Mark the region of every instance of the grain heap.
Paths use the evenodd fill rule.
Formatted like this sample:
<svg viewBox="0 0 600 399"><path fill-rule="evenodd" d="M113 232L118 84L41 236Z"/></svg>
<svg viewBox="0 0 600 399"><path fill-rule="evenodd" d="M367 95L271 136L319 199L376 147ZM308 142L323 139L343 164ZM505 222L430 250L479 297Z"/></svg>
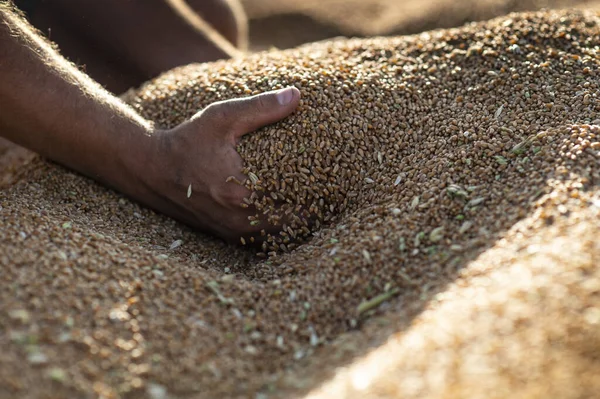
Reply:
<svg viewBox="0 0 600 399"><path fill-rule="evenodd" d="M0 192L0 267L4 274L0 291L0 341L0 397L43 397L49 388L68 398L94 392L106 396L197 397L290 397L292 392L304 392L333 373L334 368L398 332L395 363L385 365L391 379L373 378L371 395L413 397L464 397L460 384L485 392L490 387L472 376L485 369L487 380L519 397L544 390L545 397L564 397L564 386L577 386L581 398L598 392L592 376L600 372L597 327L600 304L597 238L600 195L598 92L600 21L596 15L577 11L513 15L485 23L402 38L338 41L254 55L242 60L184 67L165 74L127 99L142 114L166 126L173 126L212 102L296 84L304 101L294 116L245 138L239 145L253 187L264 187L266 208L272 191L301 204L324 223L309 234L310 240L295 249L272 240L271 249L294 250L263 261L247 251L192 232L74 174L42 161L32 162L19 182ZM436 371L460 359L464 349L471 359L454 380L436 380ZM527 275L535 276L536 292L525 284L511 287L515 275L525 283ZM412 370L434 373L417 388ZM548 369L559 372L561 384L549 384ZM440 325L453 333L447 341L435 334ZM536 352L518 346L523 333ZM433 296L454 280L446 298ZM505 369L506 359L530 369ZM502 278L476 279L497 269ZM567 256L552 258L551 248L561 248ZM553 366L565 360L577 373ZM465 310L461 317L453 317L453 303ZM416 341L422 351L417 357L409 350ZM428 313L414 323L410 321L428 306ZM564 341L565 331L576 332L575 339ZM544 253L556 261L544 268ZM349 397L369 397L364 393L347 391ZM486 336L484 350L474 340ZM504 348L504 338L515 344Z"/></svg>
<svg viewBox="0 0 600 399"><path fill-rule="evenodd" d="M405 333L398 333L372 353L341 372L331 381L308 395L306 399L349 398L547 398L593 398L600 390L599 365L600 343L600 241L600 196L597 189L595 198L582 209L577 200L573 201L573 188L554 180L554 197L541 203L537 211L542 217L528 218L513 228L506 238L471 264L454 283L432 300L427 310L412 323L413 327ZM572 217L565 217L560 212L573 212ZM327 363L327 359L320 358L320 363ZM370 326L371 333L378 327ZM555 221L549 226L549 218Z"/></svg>
<svg viewBox="0 0 600 399"><path fill-rule="evenodd" d="M581 7L598 9L600 4L599 0L465 0L460 1L450 0L326 0L241 0L250 19L251 44L255 47L268 48L271 44L281 48L296 46L310 40L314 41L342 35L351 36L394 35L415 33L437 28L446 28L458 26L468 21L480 21L517 11L532 11L544 8Z"/></svg>
<svg viewBox="0 0 600 399"><path fill-rule="evenodd" d="M593 68L595 53L585 49L593 44L592 38L581 37L581 53L562 54L557 50L537 45L543 39L573 41L564 25L546 27L540 32L521 33L520 28L531 22L517 19L496 28L475 33L475 42L467 42L474 35L463 31L447 31L429 34L411 40L393 39L378 47L377 41L345 41L307 47L289 54L259 55L238 63L223 64L216 80L209 75L215 66L191 66L168 73L141 90L133 105L146 117L168 127L174 127L213 101L295 85L302 91L303 99L296 116L243 139L238 149L247 166L244 171L249 177L248 186L256 192L246 203L256 205L257 214L248 222L255 225L265 223L281 225L283 232L263 243L264 252L294 249L298 240L309 238L313 220L315 229L358 211L405 221L419 217L432 230L415 233L405 227L394 233L408 242L407 250L418 249L420 242L434 245L472 224L470 215L476 213L482 204L503 213L501 188L510 183L509 174L531 179L531 172L543 178L549 172L535 165L544 155L544 151L536 157L522 156L532 144L538 149L556 123L590 122L595 119ZM553 62L574 70L576 84L554 84L553 80L562 72L551 68ZM575 104L560 100L562 93L579 99ZM513 209L508 212L513 221L521 211ZM521 195L526 197L534 194L529 186ZM445 115L439 109L447 109L450 113Z"/></svg>

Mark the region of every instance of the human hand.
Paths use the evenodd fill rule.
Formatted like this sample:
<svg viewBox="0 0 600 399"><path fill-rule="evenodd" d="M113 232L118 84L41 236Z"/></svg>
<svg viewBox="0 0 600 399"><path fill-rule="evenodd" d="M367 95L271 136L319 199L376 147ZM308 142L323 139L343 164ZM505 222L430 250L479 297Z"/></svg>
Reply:
<svg viewBox="0 0 600 399"><path fill-rule="evenodd" d="M301 93L295 88L291 87L279 91L265 93L251 97L214 103L174 129L156 132L151 151L150 165L141 165L140 174L145 175L146 185L153 194L149 198L139 199L156 209L194 227L217 235L228 240L236 240L242 235L256 232L257 228L250 225L248 217L254 214L251 208L246 209L241 206L244 197L250 196L250 191L242 185L227 180L231 175L241 182L247 179L242 173L242 160L235 147L243 135L250 133L265 125L275 122L289 115L298 105Z"/></svg>
<svg viewBox="0 0 600 399"><path fill-rule="evenodd" d="M294 88L213 104L197 114L190 120L171 130L157 130L152 123L101 88L88 77L61 57L52 47L38 37L19 17L5 7L0 6L0 129L0 136L98 181L142 203L195 227L231 240L241 236L256 235L258 226L250 226L251 208L242 209L243 198L250 194L245 187L225 180L232 175L243 181L241 157L236 153L236 143L243 135L288 116L299 104L300 92ZM186 195L191 184L191 196Z"/></svg>

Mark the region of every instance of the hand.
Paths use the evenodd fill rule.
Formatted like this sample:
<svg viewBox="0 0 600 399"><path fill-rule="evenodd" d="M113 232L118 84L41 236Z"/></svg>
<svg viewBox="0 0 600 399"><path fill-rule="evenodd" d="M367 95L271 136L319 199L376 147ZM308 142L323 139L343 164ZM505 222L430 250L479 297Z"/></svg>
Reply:
<svg viewBox="0 0 600 399"><path fill-rule="evenodd" d="M298 105L301 93L292 87L275 92L270 92L251 97L214 103L172 130L156 132L150 165L141 165L141 175L147 175L146 184L154 195L149 198L138 198L156 209L192 226L230 240L237 240L242 235L255 232L257 228L250 225L248 217L254 214L251 208L242 208L243 198L251 195L247 188L235 182L225 182L231 175L243 183L247 177L241 174L242 160L236 150L236 146L242 136L268 124L273 123L289 115ZM188 190L191 184L191 194L188 199Z"/></svg>
<svg viewBox="0 0 600 399"><path fill-rule="evenodd" d="M253 227L248 219L252 210L240 207L244 197L250 193L242 186L225 180L230 176L245 180L241 174L242 160L235 150L237 141L245 134L289 115L299 103L300 93L294 88L247 98L213 104L188 121L169 131L157 131L152 124L100 87L84 74L65 60L46 42L39 39L28 25L0 2L0 132L1 136L94 179L157 210L193 226L228 239L235 239L249 232L255 233L259 226ZM186 195L191 184L191 196Z"/></svg>

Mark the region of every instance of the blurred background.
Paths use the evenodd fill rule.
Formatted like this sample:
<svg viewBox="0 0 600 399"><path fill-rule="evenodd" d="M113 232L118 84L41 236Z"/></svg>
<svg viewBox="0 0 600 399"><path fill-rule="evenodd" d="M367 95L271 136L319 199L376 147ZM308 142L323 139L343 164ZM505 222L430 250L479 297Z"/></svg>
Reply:
<svg viewBox="0 0 600 399"><path fill-rule="evenodd" d="M410 34L432 29L459 26L467 22L484 20L516 11L538 10L544 8L560 8L571 7L600 9L600 0L241 0L250 21L250 41L251 49L256 51L274 47L282 49L296 46L308 42L317 41L339 36L361 36Z"/></svg>

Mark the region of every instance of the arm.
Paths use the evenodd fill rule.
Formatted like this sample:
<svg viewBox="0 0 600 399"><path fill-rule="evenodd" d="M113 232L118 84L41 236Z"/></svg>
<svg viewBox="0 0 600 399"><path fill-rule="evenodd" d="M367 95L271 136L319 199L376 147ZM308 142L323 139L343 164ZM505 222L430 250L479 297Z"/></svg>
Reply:
<svg viewBox="0 0 600 399"><path fill-rule="evenodd" d="M132 169L126 162L134 162L143 155L140 151L127 160L121 156L123 147L135 139L149 141L152 126L59 55L46 41L32 31L31 26L5 7L0 9L0 134L12 141L92 177L105 182L109 181L117 188L131 187L131 196L138 191L134 186L135 177L118 172Z"/></svg>
<svg viewBox="0 0 600 399"><path fill-rule="evenodd" d="M241 200L247 193L245 188L225 181L228 176L240 176L241 160L235 149L235 143L242 135L287 116L298 104L299 92L295 89L213 104L197 114L193 119L169 131L155 130L152 125L119 100L111 95L65 60L20 18L0 2L0 135L106 184L147 205L198 228L229 238L248 229L247 212L240 207ZM194 196L189 200L185 194L190 183L194 188Z"/></svg>

